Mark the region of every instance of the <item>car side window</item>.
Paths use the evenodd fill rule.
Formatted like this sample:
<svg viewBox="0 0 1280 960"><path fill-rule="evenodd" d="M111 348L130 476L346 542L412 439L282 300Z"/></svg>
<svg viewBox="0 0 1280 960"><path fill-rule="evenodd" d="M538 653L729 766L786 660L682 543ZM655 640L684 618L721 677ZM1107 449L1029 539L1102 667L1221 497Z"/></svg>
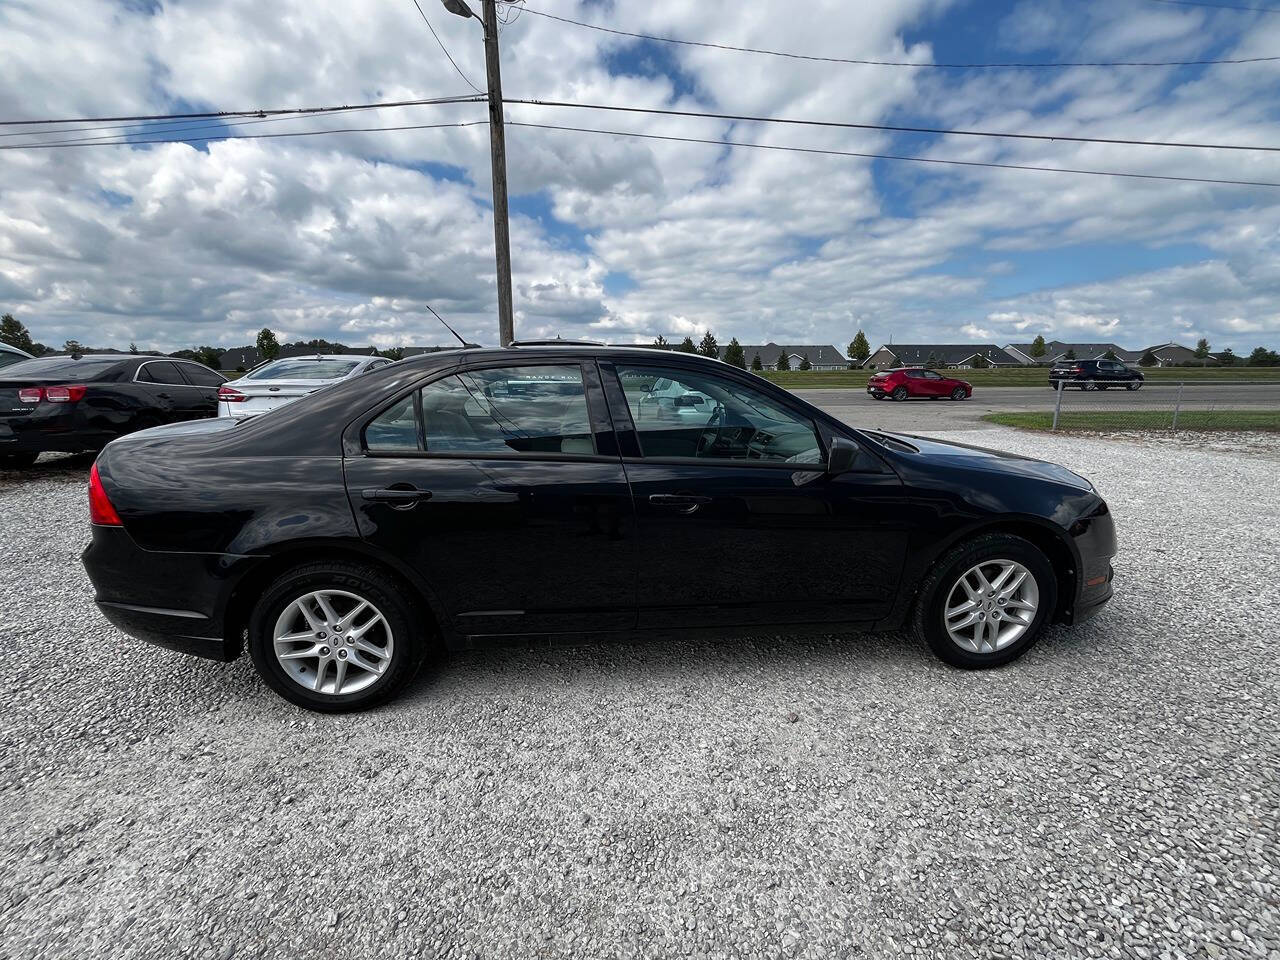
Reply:
<svg viewBox="0 0 1280 960"><path fill-rule="evenodd" d="M365 429L365 446L371 452L423 451L427 454L530 454L595 455L595 448L580 365L575 364L508 367L472 370L444 377L418 390L418 411L414 411L413 395L399 402L375 418Z"/></svg>
<svg viewBox="0 0 1280 960"><path fill-rule="evenodd" d="M826 462L814 423L763 392L710 372L639 366L618 366L617 372L639 440L642 455L647 458L694 458L703 460L746 461L820 465Z"/></svg>
<svg viewBox="0 0 1280 960"><path fill-rule="evenodd" d="M923 378L930 379L942 379L941 375L933 371L929 370L922 373Z"/></svg>
<svg viewBox="0 0 1280 960"><path fill-rule="evenodd" d="M150 361L140 367L137 376L138 381L160 384L181 385L187 385L187 381L183 377L176 364L169 361Z"/></svg>
<svg viewBox="0 0 1280 960"><path fill-rule="evenodd" d="M191 363L177 365L189 383L198 386L218 386L225 382L225 378L215 371L201 364Z"/></svg>

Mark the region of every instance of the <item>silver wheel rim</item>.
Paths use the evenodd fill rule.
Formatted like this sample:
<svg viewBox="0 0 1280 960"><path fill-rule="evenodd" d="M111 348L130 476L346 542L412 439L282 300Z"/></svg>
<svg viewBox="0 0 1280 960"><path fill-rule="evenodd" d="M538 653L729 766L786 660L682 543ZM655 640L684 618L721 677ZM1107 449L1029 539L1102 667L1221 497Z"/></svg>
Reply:
<svg viewBox="0 0 1280 960"><path fill-rule="evenodd" d="M1039 603L1038 585L1035 578L1025 566L1014 561L999 559L986 561L972 567L959 578L948 593L943 612L943 624L952 641L961 648L972 653L993 653L1007 647L1025 634L1035 618Z"/></svg>
<svg viewBox="0 0 1280 960"><path fill-rule="evenodd" d="M394 638L385 617L371 602L349 591L323 590L305 594L286 606L276 621L273 633L273 651L286 676L303 688L320 695L335 696L356 693L375 683L389 669L394 653Z"/></svg>

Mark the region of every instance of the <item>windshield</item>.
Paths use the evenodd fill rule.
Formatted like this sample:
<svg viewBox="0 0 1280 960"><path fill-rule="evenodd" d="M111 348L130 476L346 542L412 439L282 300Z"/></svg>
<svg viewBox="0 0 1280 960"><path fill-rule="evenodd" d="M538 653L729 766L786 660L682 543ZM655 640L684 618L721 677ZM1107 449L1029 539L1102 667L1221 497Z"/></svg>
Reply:
<svg viewBox="0 0 1280 960"><path fill-rule="evenodd" d="M75 359L68 355L49 358L23 359L19 362L5 367L2 375L7 379L67 379L88 380L97 378L118 365L121 361L114 359Z"/></svg>
<svg viewBox="0 0 1280 960"><path fill-rule="evenodd" d="M320 381L347 377L359 364L361 360L341 360L296 358L271 362L246 374L243 379L250 380L309 380Z"/></svg>

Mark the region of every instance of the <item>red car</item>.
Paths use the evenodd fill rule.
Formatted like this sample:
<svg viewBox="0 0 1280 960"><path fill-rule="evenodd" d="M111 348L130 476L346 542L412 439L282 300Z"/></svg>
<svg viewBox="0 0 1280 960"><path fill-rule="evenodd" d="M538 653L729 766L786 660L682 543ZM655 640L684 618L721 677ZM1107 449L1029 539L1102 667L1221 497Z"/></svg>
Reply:
<svg viewBox="0 0 1280 960"><path fill-rule="evenodd" d="M891 398L895 400L924 397L931 399L947 397L955 401L966 399L972 396L972 385L966 381L945 377L933 370L921 368L898 368L874 374L868 381L867 392L877 399Z"/></svg>

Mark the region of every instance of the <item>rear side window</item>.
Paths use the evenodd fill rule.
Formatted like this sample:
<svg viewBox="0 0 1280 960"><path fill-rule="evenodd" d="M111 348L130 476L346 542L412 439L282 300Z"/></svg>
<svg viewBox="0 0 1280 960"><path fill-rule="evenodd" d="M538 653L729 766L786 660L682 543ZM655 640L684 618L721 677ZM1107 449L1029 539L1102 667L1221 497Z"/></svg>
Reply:
<svg viewBox="0 0 1280 960"><path fill-rule="evenodd" d="M423 451L428 454L511 455L565 454L592 455L595 451L581 370L577 364L509 367L467 371L437 380L382 413L365 428L365 447L371 452L400 452Z"/></svg>
<svg viewBox="0 0 1280 960"><path fill-rule="evenodd" d="M198 386L218 386L225 382L225 377L213 370L200 364L192 363L184 363L177 365L188 382Z"/></svg>
<svg viewBox="0 0 1280 960"><path fill-rule="evenodd" d="M144 364L139 368L136 378L139 382L146 382L162 384L187 385L179 370L177 364L167 361L152 361Z"/></svg>

